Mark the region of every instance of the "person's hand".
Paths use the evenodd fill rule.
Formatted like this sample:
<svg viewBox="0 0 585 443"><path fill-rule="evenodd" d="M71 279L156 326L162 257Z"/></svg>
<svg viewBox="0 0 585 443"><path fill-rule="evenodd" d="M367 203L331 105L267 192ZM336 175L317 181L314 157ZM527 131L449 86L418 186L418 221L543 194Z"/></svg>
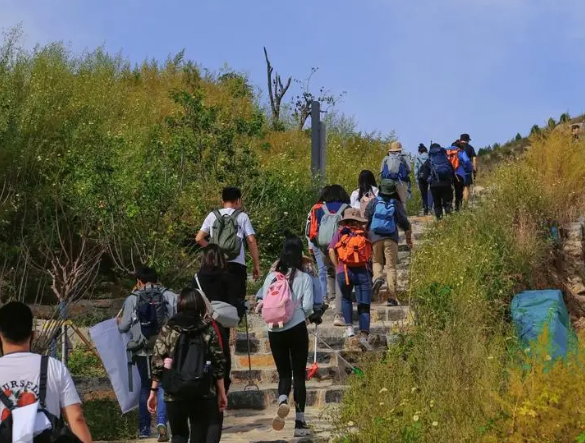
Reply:
<svg viewBox="0 0 585 443"><path fill-rule="evenodd" d="M228 403L228 399L226 394L225 391L220 391L222 392L218 392L218 403L219 411L222 412L226 410Z"/></svg>
<svg viewBox="0 0 585 443"><path fill-rule="evenodd" d="M260 274L261 274L259 265L254 265L253 274L253 278L256 282L260 278Z"/></svg>
<svg viewBox="0 0 585 443"><path fill-rule="evenodd" d="M263 304L263 300L259 300L256 304L254 310L254 311L256 314L260 314L262 312Z"/></svg>
<svg viewBox="0 0 585 443"><path fill-rule="evenodd" d="M148 411L152 414L156 413L157 406L157 402L158 398L157 397L157 393L153 391L150 391L150 393L149 397L147 401L147 407Z"/></svg>
<svg viewBox="0 0 585 443"><path fill-rule="evenodd" d="M406 240L406 243L409 249L412 250L413 248L413 244L412 237L408 237Z"/></svg>

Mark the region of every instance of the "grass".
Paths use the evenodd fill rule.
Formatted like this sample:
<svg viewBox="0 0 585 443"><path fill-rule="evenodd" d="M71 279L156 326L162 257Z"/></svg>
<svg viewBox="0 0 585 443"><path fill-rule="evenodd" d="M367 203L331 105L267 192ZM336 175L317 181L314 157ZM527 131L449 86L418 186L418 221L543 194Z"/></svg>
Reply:
<svg viewBox="0 0 585 443"><path fill-rule="evenodd" d="M93 400L83 403L83 409L92 437L94 441L116 441L133 440L137 438L138 431L138 416L137 409L122 416L118 403L112 400Z"/></svg>
<svg viewBox="0 0 585 443"><path fill-rule="evenodd" d="M537 370L527 373L518 357L516 340L508 320L508 309L511 298L522 289L547 288L551 283L549 272L553 259L549 227L551 223L568 221L584 208L582 187L577 186L585 179L585 146L577 146L563 133L553 133L544 138L532 139L532 148L523 161L504 164L488 180L492 190L477 209L460 213L436 223L428 230L426 241L413 256L410 295L416 318L415 330L389 352L383 361L375 360L364 363L365 377L353 380L342 404L337 421L342 441L350 443L383 442L475 442L479 441L540 442L575 441L585 423L579 404L580 396L571 391L585 382L585 373L575 370L581 363L573 361L546 373ZM510 417L519 416L520 406L537 402L540 406L533 421L519 429ZM568 426L565 438L549 431L557 408L567 412L571 406L576 411L558 422ZM546 391L551 398L545 401L537 393ZM560 383L557 377L564 377L568 383ZM357 428L359 432L349 432L348 427ZM541 387L540 391L534 389L534 383ZM541 424L538 417L547 417Z"/></svg>

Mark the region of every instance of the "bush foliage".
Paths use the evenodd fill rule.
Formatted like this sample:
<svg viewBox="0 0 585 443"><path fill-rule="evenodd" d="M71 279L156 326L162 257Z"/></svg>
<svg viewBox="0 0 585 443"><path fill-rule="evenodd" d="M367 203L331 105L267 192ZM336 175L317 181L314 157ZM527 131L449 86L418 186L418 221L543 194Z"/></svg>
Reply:
<svg viewBox="0 0 585 443"><path fill-rule="evenodd" d="M364 378L355 378L344 400L338 419L343 441L352 442L520 442L572 442L585 437L585 416L582 408L583 354L572 355L567 361L552 362L530 359L518 347L508 320L509 303L514 294L524 289L546 288L550 285L549 273L553 260L549 228L552 222L565 221L584 210L583 191L576 184L585 174L584 144L573 140L569 134L557 132L534 138L524 161L502 165L489 179L490 191L477 209L455 215L432 225L420 249L413 254L410 295L416 318L414 330L392 349L383 361L372 361L366 366Z"/></svg>

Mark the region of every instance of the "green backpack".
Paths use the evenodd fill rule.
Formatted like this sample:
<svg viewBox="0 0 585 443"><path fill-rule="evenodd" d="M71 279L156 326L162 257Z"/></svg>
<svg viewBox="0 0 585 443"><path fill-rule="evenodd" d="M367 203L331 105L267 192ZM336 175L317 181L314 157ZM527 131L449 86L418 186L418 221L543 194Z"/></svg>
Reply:
<svg viewBox="0 0 585 443"><path fill-rule="evenodd" d="M213 212L216 218L213 224L211 243L217 244L225 254L228 260L232 260L238 257L240 253L242 245L242 239L238 235L238 227L237 218L242 211L236 210L230 215L226 214L222 216L218 209Z"/></svg>

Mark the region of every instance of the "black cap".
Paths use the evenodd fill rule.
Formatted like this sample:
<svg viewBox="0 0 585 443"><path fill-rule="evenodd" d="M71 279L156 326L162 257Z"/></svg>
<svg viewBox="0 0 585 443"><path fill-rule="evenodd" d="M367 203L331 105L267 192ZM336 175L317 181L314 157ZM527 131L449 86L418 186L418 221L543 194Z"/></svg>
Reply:
<svg viewBox="0 0 585 443"><path fill-rule="evenodd" d="M459 140L462 141L468 142L472 140L471 139L469 135L470 134L464 133L460 136Z"/></svg>

